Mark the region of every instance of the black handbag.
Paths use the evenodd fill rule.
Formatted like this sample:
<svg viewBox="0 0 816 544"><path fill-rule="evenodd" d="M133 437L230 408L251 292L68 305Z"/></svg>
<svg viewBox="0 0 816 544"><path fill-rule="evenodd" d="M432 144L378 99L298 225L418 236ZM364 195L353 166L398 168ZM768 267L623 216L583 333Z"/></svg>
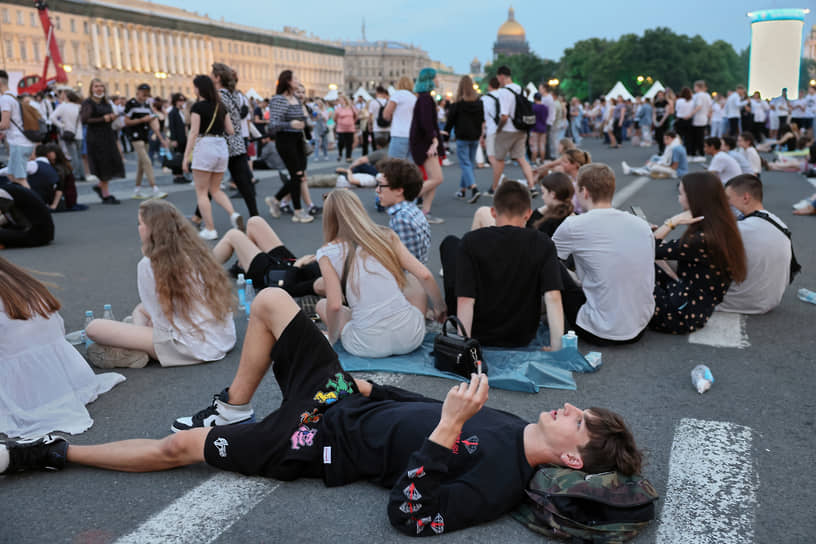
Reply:
<svg viewBox="0 0 816 544"><path fill-rule="evenodd" d="M442 331L434 340L434 348L431 354L435 359L435 368L442 371L455 373L469 379L473 373L478 373L477 361L481 361L481 373L488 374L487 364L484 360L479 342L475 339L466 336L464 326L456 316L450 316L443 325ZM447 329L448 323L453 323L455 330L463 335L453 333L449 334Z"/></svg>
<svg viewBox="0 0 816 544"><path fill-rule="evenodd" d="M285 268L270 268L266 270L265 277L265 285L268 287L277 287L288 291L297 281L297 269L293 267L287 267Z"/></svg>

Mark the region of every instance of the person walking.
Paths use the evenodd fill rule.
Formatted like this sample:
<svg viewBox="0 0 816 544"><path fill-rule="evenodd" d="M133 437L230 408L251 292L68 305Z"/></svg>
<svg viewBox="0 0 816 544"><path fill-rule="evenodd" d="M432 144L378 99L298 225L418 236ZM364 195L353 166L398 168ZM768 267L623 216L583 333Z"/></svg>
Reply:
<svg viewBox="0 0 816 544"><path fill-rule="evenodd" d="M60 134L60 141L63 151L69 156L74 176L77 181L85 181L85 173L80 154L80 148L83 137L83 128L80 118L80 97L74 91L68 91L64 94L66 100L58 105L52 113L51 118L53 124L58 130Z"/></svg>
<svg viewBox="0 0 816 544"><path fill-rule="evenodd" d="M90 173L96 176L100 181L93 188L104 204L120 204L119 200L109 192L109 181L114 178L125 178L125 172L122 157L117 146L115 133L112 128L112 124L116 117L106 95L106 86L99 78L93 78L89 86L90 95L82 104L80 112L81 122L87 127L86 142L89 167Z"/></svg>
<svg viewBox="0 0 816 544"><path fill-rule="evenodd" d="M304 143L305 117L302 104L295 94L299 86L299 82L291 70L284 70L279 76L275 95L270 102L270 116L268 127L275 135L275 146L289 173L288 180L275 196L266 197L265 201L269 208L269 212L275 219L280 217L280 200L289 194L294 210L292 221L298 223L308 223L314 220L313 216L301 209L301 182L304 177L307 160Z"/></svg>
<svg viewBox="0 0 816 544"><path fill-rule="evenodd" d="M411 155L415 163L423 169L426 179L418 197L423 199L422 208L430 225L444 223L444 219L432 216L430 212L436 189L443 182L443 176L439 160L439 147L441 143L441 136L437 119L436 104L430 93L436 86L436 70L432 68L424 68L420 71L413 89L417 96L410 128L409 147Z"/></svg>
<svg viewBox="0 0 816 544"><path fill-rule="evenodd" d="M461 170L460 189L456 194L457 198L465 199L467 189L471 192L469 203L476 203L481 194L475 182L474 163L484 120L484 109L483 104L474 88L473 80L467 75L461 78L457 89L456 100L450 108L442 135L448 135L452 129L456 132L456 152Z"/></svg>
<svg viewBox="0 0 816 544"><path fill-rule="evenodd" d="M353 147L355 128L355 123L357 119L357 111L346 96L340 96L334 114L334 118L336 123L337 145L337 161L340 161L345 150L345 159L348 164L352 161L351 156Z"/></svg>
<svg viewBox="0 0 816 544"><path fill-rule="evenodd" d="M142 176L146 176L148 181L152 188L152 198L165 198L167 193L160 191L156 184L152 162L148 152L151 131L162 143L166 147L170 147L161 132L157 113L152 108L148 101L152 91L148 84L142 83L137 88L135 97L130 99L125 105L124 114L125 131L130 140L137 157L137 167L134 190L132 198L137 199L149 198L141 190Z"/></svg>
<svg viewBox="0 0 816 544"><path fill-rule="evenodd" d="M417 99L416 95L412 92L413 84L410 78L404 76L399 79L396 92L389 96L389 100L383 113L384 120L391 122L391 138L387 155L392 158L410 159L410 135L414 109ZM434 123L436 123L436 118L434 114Z"/></svg>
<svg viewBox="0 0 816 544"><path fill-rule="evenodd" d="M192 169L198 207L197 211L205 224L198 236L207 240L215 240L218 236L214 224L209 196L229 214L233 227L243 230L243 218L234 209L229 198L221 189L223 174L226 169L229 156L227 143L224 136L234 134L234 128L226 107L219 98L212 80L207 75L199 75L194 78L193 83L198 100L192 107L190 118L191 124L183 164L184 174Z"/></svg>

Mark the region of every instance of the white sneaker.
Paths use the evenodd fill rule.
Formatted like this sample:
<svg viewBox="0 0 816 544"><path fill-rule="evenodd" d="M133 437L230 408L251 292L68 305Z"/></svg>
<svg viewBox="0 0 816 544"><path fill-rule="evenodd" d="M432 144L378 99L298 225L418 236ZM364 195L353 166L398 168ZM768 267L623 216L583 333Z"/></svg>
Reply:
<svg viewBox="0 0 816 544"><path fill-rule="evenodd" d="M131 198L134 199L144 199L148 197L142 192L142 191L140 186L134 187L134 191Z"/></svg>
<svg viewBox="0 0 816 544"><path fill-rule="evenodd" d="M203 228L199 233L199 237L206 240L216 240L218 237L217 231L213 229L214 230L205 229L207 228Z"/></svg>
<svg viewBox="0 0 816 544"><path fill-rule="evenodd" d="M195 428L212 427L218 425L229 425L255 422L254 412L249 404L241 405L235 405L229 404L228 387L214 396L212 404L208 407L189 417L181 417L175 420L171 427L171 431L176 432ZM226 444L220 447L226 447Z"/></svg>
<svg viewBox="0 0 816 544"><path fill-rule="evenodd" d="M230 215L230 220L233 227L245 233L245 227L243 218L240 213L236 212Z"/></svg>
<svg viewBox="0 0 816 544"><path fill-rule="evenodd" d="M167 197L168 195L166 192L160 191L158 187L154 186L152 190L152 194L151 198L156 199L163 199Z"/></svg>
<svg viewBox="0 0 816 544"><path fill-rule="evenodd" d="M624 175L628 175L631 174L631 168L627 163L626 161L622 161L621 165L622 169Z"/></svg>
<svg viewBox="0 0 816 544"><path fill-rule="evenodd" d="M446 157L442 162L442 166L451 166L452 164L452 162Z"/></svg>
<svg viewBox="0 0 816 544"><path fill-rule="evenodd" d="M292 222L299 223L309 223L315 220L313 216L301 210L296 210L292 217Z"/></svg>
<svg viewBox="0 0 816 544"><path fill-rule="evenodd" d="M809 200L805 200L803 199L793 205L793 209L801 211L802 210L807 209L810 205L811 207L811 203Z"/></svg>
<svg viewBox="0 0 816 544"><path fill-rule="evenodd" d="M270 215L274 218L280 218L281 213L280 202L275 198L271 196L267 196L265 199L265 202L269 208Z"/></svg>

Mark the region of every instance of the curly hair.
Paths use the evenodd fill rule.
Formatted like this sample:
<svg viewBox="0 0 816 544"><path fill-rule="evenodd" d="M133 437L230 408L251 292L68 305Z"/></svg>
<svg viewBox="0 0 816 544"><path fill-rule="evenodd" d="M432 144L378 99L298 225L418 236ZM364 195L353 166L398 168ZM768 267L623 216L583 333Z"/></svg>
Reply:
<svg viewBox="0 0 816 544"><path fill-rule="evenodd" d="M193 227L172 203L161 200L145 200L139 207L139 215L149 234L142 247L143 254L150 260L155 280L157 297L162 310L172 326L178 330L174 317L192 324L198 333L202 332L194 322L193 315L201 308L207 308L215 320L222 321L228 317L234 306L234 298L230 282L223 268L215 259L212 253L200 238Z"/></svg>

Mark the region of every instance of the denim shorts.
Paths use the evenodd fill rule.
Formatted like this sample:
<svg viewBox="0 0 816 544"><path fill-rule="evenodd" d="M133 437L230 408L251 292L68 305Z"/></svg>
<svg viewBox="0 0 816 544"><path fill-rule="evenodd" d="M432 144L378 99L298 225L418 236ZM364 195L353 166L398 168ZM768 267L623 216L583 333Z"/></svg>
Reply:
<svg viewBox="0 0 816 544"><path fill-rule="evenodd" d="M411 160L410 151L410 139L406 137L396 137L392 136L389 146L388 154L389 158L394 158Z"/></svg>
<svg viewBox="0 0 816 544"><path fill-rule="evenodd" d="M10 148L8 169L9 175L17 179L26 179L27 177L26 166L34 148L34 146L27 146L9 145L9 150Z"/></svg>

